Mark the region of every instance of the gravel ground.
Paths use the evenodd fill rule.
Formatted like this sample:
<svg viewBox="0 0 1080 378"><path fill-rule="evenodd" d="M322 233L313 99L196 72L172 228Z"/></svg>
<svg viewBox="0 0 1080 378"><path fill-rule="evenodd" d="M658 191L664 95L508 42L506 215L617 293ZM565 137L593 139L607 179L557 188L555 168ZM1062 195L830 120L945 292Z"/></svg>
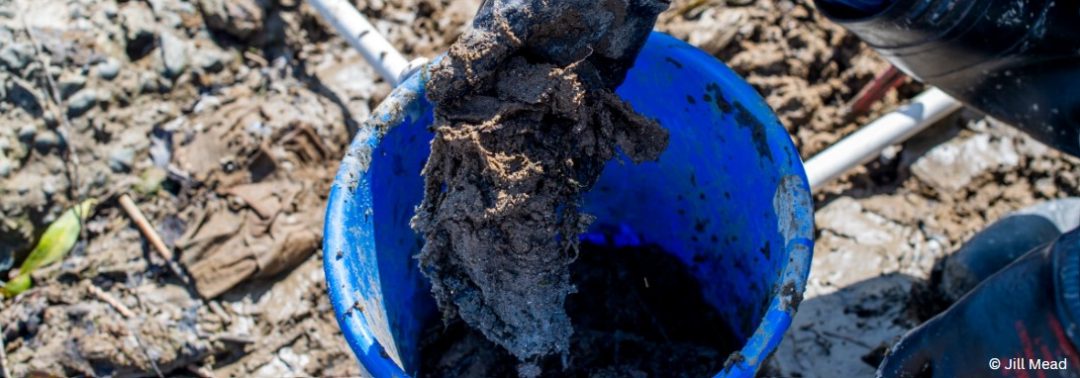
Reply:
<svg viewBox="0 0 1080 378"><path fill-rule="evenodd" d="M0 268L22 258L51 221L80 198L95 197L104 201L85 228L84 239L64 262L34 274L35 289L4 302L0 314L8 365L13 374L118 375L195 374L196 369L222 376L357 375L360 371L337 330L324 290L319 245L324 197L352 128L390 91L354 51L322 25L308 5L298 0L0 0L0 207ZM935 263L984 226L1011 211L1042 200L1079 194L1080 161L1049 149L1004 124L964 111L817 192L817 247L805 301L787 337L762 375L869 376L884 349L928 314L921 293ZM845 104L887 64L841 28L824 21L806 1L676 0L657 27L710 52L746 78L777 112L805 159L921 90L921 84L908 82L890 93L866 115L845 121ZM479 4L479 0L360 0L355 2L406 56L433 56L451 43ZM194 285L184 284L151 249L115 202L118 193L129 193L191 274ZM127 319L96 293L107 293L135 316Z"/></svg>

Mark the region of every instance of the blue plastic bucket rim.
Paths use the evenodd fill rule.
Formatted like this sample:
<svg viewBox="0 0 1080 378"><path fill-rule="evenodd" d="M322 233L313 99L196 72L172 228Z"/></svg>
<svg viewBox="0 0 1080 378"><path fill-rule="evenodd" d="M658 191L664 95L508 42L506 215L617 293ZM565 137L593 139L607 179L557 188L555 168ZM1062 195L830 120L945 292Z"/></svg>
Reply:
<svg viewBox="0 0 1080 378"><path fill-rule="evenodd" d="M343 260L331 256L345 250L347 227L342 220L361 177L372 160L372 155L382 135L405 119L419 119L425 110L420 104L425 101L422 96L427 70L421 70L404 81L380 104L360 127L343 159L330 194L324 226L324 265L328 291L339 325L346 340L368 374L378 377L409 377L396 360L377 342L374 333L353 317L353 310L361 302L360 293L353 287L355 276ZM781 224L781 232L788 243L788 261L784 267L764 316L744 346L729 357L724 368L716 377L752 377L780 343L801 301L809 271L813 249L813 219L810 192L800 158L796 154L798 182L783 183L790 192L786 198L774 200L774 208L787 220ZM712 59L719 69L734 75L726 65L694 47L666 34L655 32L649 38L648 44L687 49ZM739 90L753 93L751 101L753 106L769 108L747 83L741 81ZM768 123L780 125L773 114Z"/></svg>

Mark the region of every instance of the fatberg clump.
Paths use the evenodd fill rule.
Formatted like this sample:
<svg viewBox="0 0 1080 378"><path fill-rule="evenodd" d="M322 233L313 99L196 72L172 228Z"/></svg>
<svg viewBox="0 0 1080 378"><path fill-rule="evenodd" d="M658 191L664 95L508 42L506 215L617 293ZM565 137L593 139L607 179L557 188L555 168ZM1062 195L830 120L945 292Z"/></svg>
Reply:
<svg viewBox="0 0 1080 378"><path fill-rule="evenodd" d="M605 164L616 155L617 147L636 163L658 159L667 144L668 134L658 123L639 114L612 92L623 80L659 15L670 4L661 0L573 0L567 1L487 0L470 28L427 73L426 96L436 106L430 157L424 170L425 196L411 225L426 241L418 257L422 271L432 281L432 291L445 317L457 316L521 360L529 362L551 354L568 352L572 328L563 306L567 295L576 291L570 283L569 266L576 258L579 236L592 220L580 211L582 194L594 185ZM537 375L535 365L525 364L522 375Z"/></svg>

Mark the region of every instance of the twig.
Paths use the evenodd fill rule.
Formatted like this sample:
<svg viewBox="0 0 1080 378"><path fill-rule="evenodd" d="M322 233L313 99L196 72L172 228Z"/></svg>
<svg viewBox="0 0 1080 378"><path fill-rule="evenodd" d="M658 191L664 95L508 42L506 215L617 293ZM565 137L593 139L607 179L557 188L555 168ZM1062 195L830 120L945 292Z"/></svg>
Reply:
<svg viewBox="0 0 1080 378"><path fill-rule="evenodd" d="M157 254L165 260L170 261L173 259L173 253L168 248L155 229L150 224L146 217L133 201L128 194L121 194L119 198L119 203L147 240Z"/></svg>
<svg viewBox="0 0 1080 378"><path fill-rule="evenodd" d="M246 51L242 54L243 57L256 63L262 67L268 67L269 63L266 59L250 51Z"/></svg>
<svg viewBox="0 0 1080 378"><path fill-rule="evenodd" d="M130 309L114 297L92 284L88 285L88 291L97 299L110 305L125 318L130 319L136 317L136 314Z"/></svg>
<svg viewBox="0 0 1080 378"><path fill-rule="evenodd" d="M851 118L864 114L869 111L873 104L881 100L886 94L890 90L899 86L906 79L906 75L901 72L894 66L890 65L887 69L881 72L869 83L860 90L846 108L845 116Z"/></svg>
<svg viewBox="0 0 1080 378"><path fill-rule="evenodd" d="M191 280L177 264L173 259L173 253L165 244L160 236L128 194L120 194L119 201L120 205L143 235L156 253L164 260L169 270L186 284L190 284Z"/></svg>

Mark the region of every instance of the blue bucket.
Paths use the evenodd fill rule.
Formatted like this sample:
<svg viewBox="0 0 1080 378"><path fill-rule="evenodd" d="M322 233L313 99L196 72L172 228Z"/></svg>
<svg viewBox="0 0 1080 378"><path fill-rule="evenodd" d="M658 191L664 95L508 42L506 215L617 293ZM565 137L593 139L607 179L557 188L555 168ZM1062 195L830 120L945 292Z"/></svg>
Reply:
<svg viewBox="0 0 1080 378"><path fill-rule="evenodd" d="M703 296L727 320L742 348L730 357L719 377L751 377L780 342L801 299L811 260L813 227L811 197L801 160L783 126L755 91L721 62L688 44L663 34L653 33L618 93L642 114L656 119L670 131L670 144L658 162L632 164L624 157L609 163L595 187L585 196L584 211L597 217L586 239L629 245L648 243L659 245L684 262L702 286ZM324 259L328 291L345 338L368 374L375 377L406 377L418 371L421 328L439 314L415 258L423 242L408 224L423 196L422 168L430 151L432 108L423 95L424 75L414 75L393 91L359 130L341 166L330 195L325 224ZM599 230L623 230L600 238Z"/></svg>

